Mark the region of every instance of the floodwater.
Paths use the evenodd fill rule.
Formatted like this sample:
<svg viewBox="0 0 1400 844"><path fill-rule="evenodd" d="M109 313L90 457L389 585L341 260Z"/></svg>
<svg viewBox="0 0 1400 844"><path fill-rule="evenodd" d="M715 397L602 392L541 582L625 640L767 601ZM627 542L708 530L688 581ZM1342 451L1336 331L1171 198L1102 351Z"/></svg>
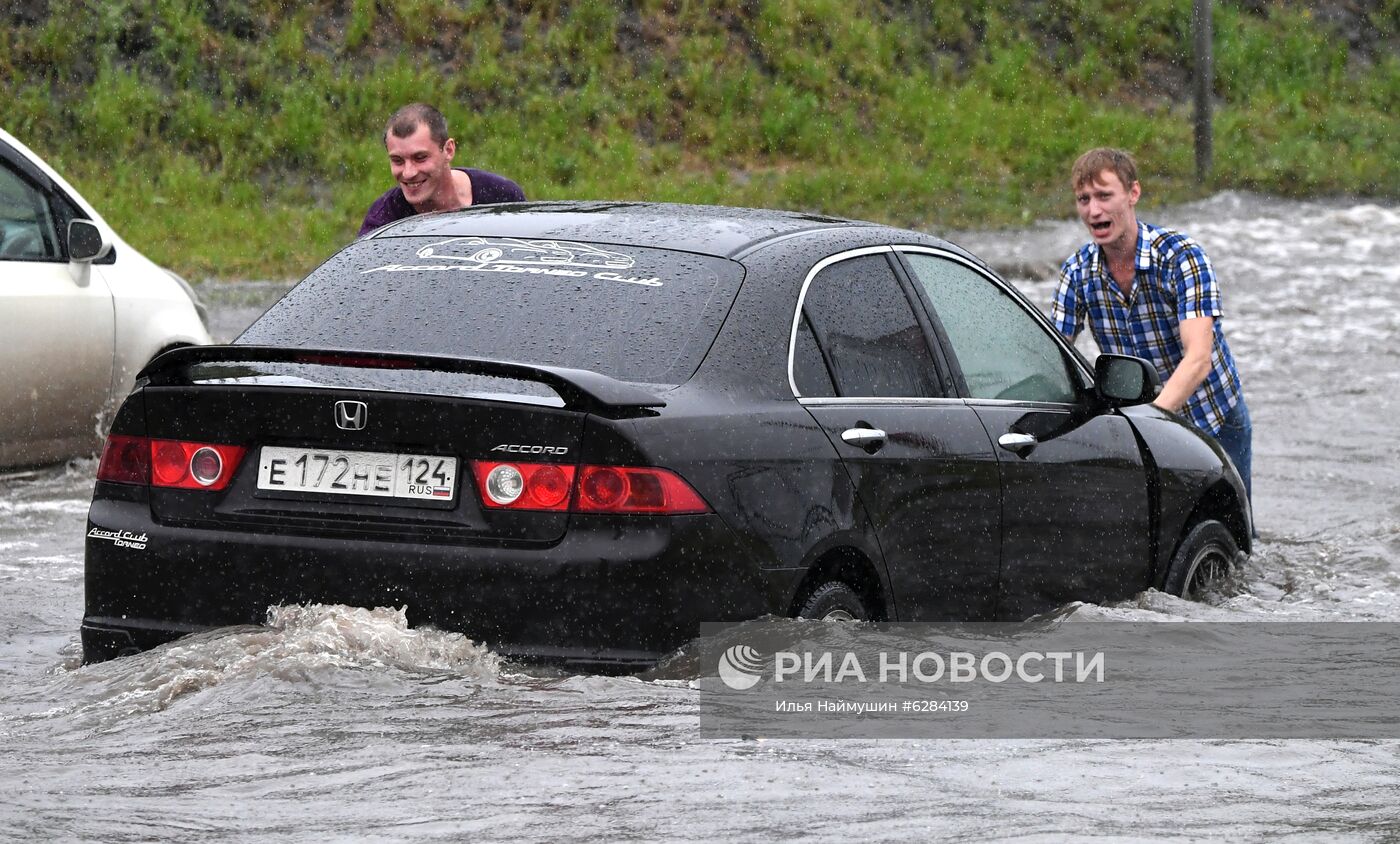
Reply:
<svg viewBox="0 0 1400 844"><path fill-rule="evenodd" d="M1400 834L1400 741L824 740L700 739L696 692L683 672L644 679L554 674L512 665L457 635L407 629L397 611L291 607L275 613L267 627L215 631L136 657L80 668L76 634L83 603L82 546L94 460L0 477L0 839L6 840L505 839L1054 839L1063 838L1391 839ZM1146 220L1181 227L1204 244L1224 281L1227 330L1241 366L1255 426L1256 553L1236 588L1196 605L1153 592L1110 606L1074 605L1061 613L1080 620L1400 620L1400 350L1400 207L1342 202L1295 202L1226 193L1198 204L1142 213ZM1082 238L1077 224L1057 221L1014 232L971 232L953 238L1002 267L1038 302L1048 302L1053 268ZM227 339L260 311L255 299L277 288L208 286L215 334Z"/></svg>

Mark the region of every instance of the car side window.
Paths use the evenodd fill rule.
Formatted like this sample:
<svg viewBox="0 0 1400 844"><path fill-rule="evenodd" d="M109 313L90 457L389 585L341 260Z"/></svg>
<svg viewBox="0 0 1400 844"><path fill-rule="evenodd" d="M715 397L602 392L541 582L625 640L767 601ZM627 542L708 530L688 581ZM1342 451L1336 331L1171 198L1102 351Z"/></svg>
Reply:
<svg viewBox="0 0 1400 844"><path fill-rule="evenodd" d="M884 253L841 260L819 271L807 288L794 356L794 382L801 396L833 396L847 397L933 397L939 395L934 360L912 308Z"/></svg>
<svg viewBox="0 0 1400 844"><path fill-rule="evenodd" d="M988 278L956 261L932 255L908 252L903 255L937 315L959 363L971 398L1068 403L1075 402L1078 393L1061 349L1045 328L1016 300Z"/></svg>
<svg viewBox="0 0 1400 844"><path fill-rule="evenodd" d="M8 167L0 166L0 260L19 261L49 261L62 259L56 223L51 207L45 196Z"/></svg>
<svg viewBox="0 0 1400 844"><path fill-rule="evenodd" d="M799 322L793 354L793 381L797 384L802 395L808 397L835 397L837 393L830 368L815 340L809 319L804 312Z"/></svg>

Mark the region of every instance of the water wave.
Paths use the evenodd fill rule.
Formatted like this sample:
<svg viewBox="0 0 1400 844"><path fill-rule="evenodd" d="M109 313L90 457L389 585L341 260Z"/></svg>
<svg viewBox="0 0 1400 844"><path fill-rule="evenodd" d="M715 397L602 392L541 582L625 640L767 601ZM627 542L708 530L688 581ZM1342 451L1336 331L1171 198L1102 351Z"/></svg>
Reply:
<svg viewBox="0 0 1400 844"><path fill-rule="evenodd" d="M408 626L406 607L369 609L335 605L310 604L270 607L266 626L227 627L195 634L150 651L77 669L66 678L80 697L74 704L42 713L47 716L103 712L122 717L165 710L179 699L212 689L271 678L291 682L334 682L333 673L344 671L398 672L417 675L448 674L457 678L490 681L499 675L501 660L495 653L460 634Z"/></svg>

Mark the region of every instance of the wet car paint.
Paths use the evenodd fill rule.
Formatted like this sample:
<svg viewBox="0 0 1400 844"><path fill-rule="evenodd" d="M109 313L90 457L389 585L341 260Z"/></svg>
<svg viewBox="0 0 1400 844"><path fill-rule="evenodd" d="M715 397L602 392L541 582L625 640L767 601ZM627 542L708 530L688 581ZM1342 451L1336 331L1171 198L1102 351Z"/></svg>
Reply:
<svg viewBox="0 0 1400 844"><path fill-rule="evenodd" d="M181 373L197 359L247 372L239 354L257 359L281 353L248 345L286 336L319 361L326 328L309 330L298 342L295 289L230 347L171 357L129 401L114 430L142 436L261 444L335 443L337 447L427 454L449 448L464 461L484 458L489 445L524 430L530 443L577 449L569 458L545 454L543 462L665 467L690 483L714 511L705 517L619 517L613 523L575 514L487 512L463 483L449 513L342 500L270 501L243 472L225 494L153 489L139 501L99 480L91 530L140 530L151 538L140 556L97 538L89 539L88 659L104 658L203 626L253 622L268 603L318 601L415 607L410 619L488 639L505 654L641 666L684 643L701 623L796 613L805 595L830 578L850 582L874 618L909 620L1022 618L1072 599L1102 601L1153 585L1191 513L1228 511L1238 490L1222 480L1219 457L1188 427L1134 425L1117 410L1098 406L1087 386L1073 409L966 399L954 353L924 319L947 397L924 407L854 401L832 406L795 400L790 384L788 327L810 272L834 258L884 248L890 273L900 272L902 245L951 255L989 275L985 264L938 238L881 226L778 212L633 204L539 203L417 218L388 227L318 270L319 276L394 259L395 242L417 251L424 237L511 237L688 250L742 264L742 282L729 300L703 306L720 317L693 373L671 383L626 385L603 374L577 373L562 410L477 399L222 383ZM366 439L330 428L330 403L361 398L387 426ZM883 454L866 454L842 441L841 430L872 420L892 432ZM1018 426L1038 431L1042 441L1030 458L994 447L998 432ZM531 379L530 371L481 360L461 365ZM1150 456L1158 450L1168 471L1158 483ZM1065 347L1066 362L1087 379L1084 362ZM140 644L123 644L122 627L141 630ZM602 395L653 396L612 406ZM437 366L407 348L406 365ZM1247 518L1241 516L1239 543L1248 547Z"/></svg>

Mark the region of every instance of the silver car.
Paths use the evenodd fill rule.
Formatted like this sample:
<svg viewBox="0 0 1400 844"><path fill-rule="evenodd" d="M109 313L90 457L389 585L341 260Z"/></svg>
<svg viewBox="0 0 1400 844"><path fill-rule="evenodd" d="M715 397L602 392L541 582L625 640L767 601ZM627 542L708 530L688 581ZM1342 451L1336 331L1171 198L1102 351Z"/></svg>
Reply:
<svg viewBox="0 0 1400 844"><path fill-rule="evenodd" d="M100 446L112 412L133 386L135 375L148 361L167 348L210 343L201 307L188 283L147 259L119 237L103 219L58 173L11 135L0 128L0 468L40 464L92 453Z"/></svg>

